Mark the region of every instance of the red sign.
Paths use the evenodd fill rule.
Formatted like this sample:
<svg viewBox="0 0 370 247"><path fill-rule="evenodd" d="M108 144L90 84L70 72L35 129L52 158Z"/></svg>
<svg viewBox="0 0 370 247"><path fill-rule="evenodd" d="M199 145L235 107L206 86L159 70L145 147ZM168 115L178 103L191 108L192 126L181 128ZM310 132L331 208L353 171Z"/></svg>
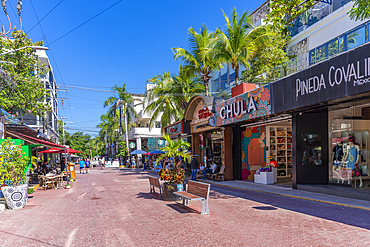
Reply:
<svg viewBox="0 0 370 247"><path fill-rule="evenodd" d="M207 107L204 109L202 109L198 111L198 118L201 119L205 119L211 116L212 115L208 109Z"/></svg>

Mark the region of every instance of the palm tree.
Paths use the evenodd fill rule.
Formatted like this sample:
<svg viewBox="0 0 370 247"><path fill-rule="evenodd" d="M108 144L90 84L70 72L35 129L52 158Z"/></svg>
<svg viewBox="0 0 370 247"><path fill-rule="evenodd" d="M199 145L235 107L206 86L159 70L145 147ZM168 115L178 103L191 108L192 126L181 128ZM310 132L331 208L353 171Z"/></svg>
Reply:
<svg viewBox="0 0 370 247"><path fill-rule="evenodd" d="M155 120L160 117L161 121L162 129L173 121L181 119L182 115L181 108L176 105L176 101L172 92L174 86L173 79L168 72L163 72L163 75L158 75L149 80L151 82L156 84L154 87L146 92L145 98L148 103L147 107L145 108L145 112L151 114L151 118L149 122L149 128L154 127Z"/></svg>
<svg viewBox="0 0 370 247"><path fill-rule="evenodd" d="M171 48L174 52L174 59L176 60L180 58L184 64L184 68L190 72L199 76L203 82L205 90L205 95L209 96L208 83L211 78L210 73L215 69L220 69L222 66L221 62L216 59L212 54L213 53L208 53L209 50L213 50L216 46L218 42L219 38L219 34L221 33L218 29L214 32L209 32L204 24L198 34L191 26L189 29L189 36L190 34L189 43L189 51L182 48Z"/></svg>
<svg viewBox="0 0 370 247"><path fill-rule="evenodd" d="M162 137L166 140L166 144L165 147L159 149L165 152L165 153L160 155L157 160L163 159L163 158L167 157L172 158L179 157L190 160L192 158L191 153L187 149L191 146L189 142L184 141L180 138L173 140L169 137L170 136L166 134Z"/></svg>
<svg viewBox="0 0 370 247"><path fill-rule="evenodd" d="M135 110L132 103L134 102L134 100L131 94L126 91L126 86L124 83L122 87L120 87L116 85L111 89L117 93L118 94L114 96L110 96L104 103L104 107L110 106L108 113L111 116L115 116L116 109L118 108L118 104L116 103L120 103L122 104L124 109L124 113L127 117L127 122L130 123L132 118L134 117L138 117L138 115Z"/></svg>
<svg viewBox="0 0 370 247"><path fill-rule="evenodd" d="M152 116L149 122L149 128L153 127L156 119L158 119L162 111L161 121L162 131L164 127L172 123L171 122L180 120L183 117L184 111L188 102L194 95L198 95L204 93L204 87L197 76L187 73L190 72L180 65L179 74L171 77L169 73L163 73L163 75L157 75L149 81L156 84L155 87L147 92L145 98L149 103L145 110L147 112L151 114Z"/></svg>
<svg viewBox="0 0 370 247"><path fill-rule="evenodd" d="M266 42L270 34L266 30L265 26L261 26L256 28L252 25L252 20L247 11L243 13L240 19L235 8L230 18L227 17L223 10L223 14L226 21L227 27L225 32L221 33L221 41L216 49L210 50L211 53L215 53L215 57L223 62L231 63L232 68L235 72L235 82L237 86L239 83L239 75L240 63L246 68L250 67L248 63L257 50L257 46L264 42Z"/></svg>
<svg viewBox="0 0 370 247"><path fill-rule="evenodd" d="M176 101L176 105L182 109L182 113L185 109L187 105L187 104L192 97L196 95L202 94L205 92L205 88L204 84L201 83L201 81L197 75L187 73L190 72L182 66L180 64L179 74L172 77L173 81L173 85L171 91Z"/></svg>

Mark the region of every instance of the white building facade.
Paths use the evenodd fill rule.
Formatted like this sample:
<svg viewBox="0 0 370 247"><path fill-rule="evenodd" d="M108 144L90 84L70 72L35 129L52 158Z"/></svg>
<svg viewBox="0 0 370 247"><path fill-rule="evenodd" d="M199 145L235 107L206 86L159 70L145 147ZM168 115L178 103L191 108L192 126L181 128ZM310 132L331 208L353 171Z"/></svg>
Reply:
<svg viewBox="0 0 370 247"><path fill-rule="evenodd" d="M40 80L43 84L45 89L47 89L47 92L43 100L44 104L50 107L50 111L45 113L44 116L40 116L26 115L23 119L23 123L32 128L36 130L40 136L48 139L54 142L59 143L58 125L58 109L57 92L58 88L57 85L49 58L44 50L39 50L35 52L38 55L40 63L48 72L41 76Z"/></svg>
<svg viewBox="0 0 370 247"><path fill-rule="evenodd" d="M324 0L319 2L303 13L291 23L294 24L289 29L291 33L291 38L287 46L287 51L288 55L296 56L287 63L274 69L275 71L279 71L278 76L274 79L276 80L305 69L320 62L333 57L370 41L370 25L369 20L357 21L351 20L348 13L353 6L353 2L346 0ZM219 71L214 71L211 75L210 85L211 93L215 94L220 93L230 94L230 88L235 86L234 80L235 74L231 67L227 65ZM255 26L263 25L267 15L270 11L269 2L267 1L255 11L251 13L252 21ZM245 69L240 68L240 73Z"/></svg>
<svg viewBox="0 0 370 247"><path fill-rule="evenodd" d="M133 95L134 101L132 105L138 115L138 118L132 119L131 124L135 123L136 127L132 127L128 132L128 138L130 143L135 142L135 147L131 144L130 151L137 150L142 150L150 152L164 146L164 141L161 139L162 135L160 117L161 119L161 113L158 117L153 128L149 128L149 122L151 118L150 114L145 112L145 109L150 102L146 102L144 95L136 94ZM153 88L154 84L147 83L145 89L147 91Z"/></svg>

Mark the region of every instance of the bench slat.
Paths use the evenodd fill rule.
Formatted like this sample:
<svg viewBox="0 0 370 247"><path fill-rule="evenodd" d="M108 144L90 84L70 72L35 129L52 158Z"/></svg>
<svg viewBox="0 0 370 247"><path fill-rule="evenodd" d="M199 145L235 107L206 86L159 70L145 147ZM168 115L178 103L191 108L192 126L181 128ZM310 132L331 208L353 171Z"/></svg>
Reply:
<svg viewBox="0 0 370 247"><path fill-rule="evenodd" d="M192 181L193 180L189 180L188 185L188 187L187 192L204 198L207 198L208 190L209 186L208 184L204 184Z"/></svg>
<svg viewBox="0 0 370 247"><path fill-rule="evenodd" d="M174 192L174 194L184 197L185 197L192 200L201 199L203 199L203 197L195 196L197 195L190 194L186 192Z"/></svg>

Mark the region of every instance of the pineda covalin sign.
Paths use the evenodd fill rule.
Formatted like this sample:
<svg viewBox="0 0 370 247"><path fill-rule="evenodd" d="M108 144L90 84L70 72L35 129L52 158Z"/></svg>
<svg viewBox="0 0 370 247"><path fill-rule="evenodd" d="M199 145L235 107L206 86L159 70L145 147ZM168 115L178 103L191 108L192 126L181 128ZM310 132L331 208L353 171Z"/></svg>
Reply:
<svg viewBox="0 0 370 247"><path fill-rule="evenodd" d="M322 73L320 76L314 76L304 80L296 79L296 94L297 98L303 95L313 93L322 90L327 89L327 86L333 87L339 85L343 83L353 82L353 86L361 85L369 82L370 78L370 58L365 58L363 62L358 61L354 63L350 63L344 66L339 67L331 66L328 71L326 75Z"/></svg>
<svg viewBox="0 0 370 247"><path fill-rule="evenodd" d="M273 107L272 113L276 113L297 108L311 105L327 101L370 91L370 44L368 44L315 65L307 69L275 82L271 84Z"/></svg>

